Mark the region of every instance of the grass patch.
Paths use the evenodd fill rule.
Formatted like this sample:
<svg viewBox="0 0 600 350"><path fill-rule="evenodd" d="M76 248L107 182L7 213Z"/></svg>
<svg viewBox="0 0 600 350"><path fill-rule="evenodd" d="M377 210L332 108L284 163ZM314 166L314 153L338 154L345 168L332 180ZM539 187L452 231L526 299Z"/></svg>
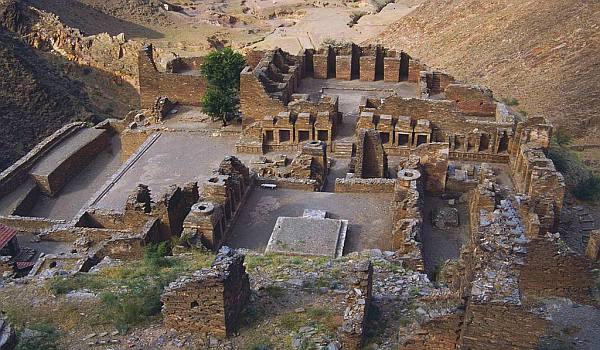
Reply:
<svg viewBox="0 0 600 350"><path fill-rule="evenodd" d="M285 293L284 289L282 287L275 285L269 285L265 287L265 290L269 296L274 298L278 298L282 297Z"/></svg>
<svg viewBox="0 0 600 350"><path fill-rule="evenodd" d="M586 179L581 181L576 184L572 191L573 195L577 198L584 201L596 201L600 200L600 176L595 175L591 175Z"/></svg>
<svg viewBox="0 0 600 350"><path fill-rule="evenodd" d="M142 260L129 262L124 265L106 268L97 273L80 273L66 277L57 277L47 281L46 288L55 295L59 295L84 288L99 294L103 307L96 310L98 318L101 322L112 324L121 331L125 332L131 327L146 322L160 313L161 306L160 298L165 286L173 281L183 274L192 272L209 266L214 259L214 255L197 251L190 255L171 257L166 255L169 251L168 244L162 244L147 247Z"/></svg>
<svg viewBox="0 0 600 350"><path fill-rule="evenodd" d="M566 147L571 141L570 136L564 132L561 132L559 128L551 140L551 144L547 155L553 162L557 170L563 173L567 187L574 196L579 200L592 202L600 200L600 176L595 175L571 150Z"/></svg>
<svg viewBox="0 0 600 350"><path fill-rule="evenodd" d="M506 98L502 99L502 101L505 105L510 106L517 106L519 105L519 101L515 98L511 98L513 97L509 98Z"/></svg>
<svg viewBox="0 0 600 350"><path fill-rule="evenodd" d="M57 342L59 337L59 333L53 325L45 323L40 323L28 327L32 334L25 336L25 332L22 331L19 335L19 340L15 350L37 350L41 349L48 350L55 350L59 348Z"/></svg>
<svg viewBox="0 0 600 350"><path fill-rule="evenodd" d="M285 313L278 317L277 324L284 329L294 332L298 331L302 326L311 326L319 331L329 335L333 335L341 325L342 317L337 317L329 308L317 306L306 308L306 311L300 313L294 312Z"/></svg>

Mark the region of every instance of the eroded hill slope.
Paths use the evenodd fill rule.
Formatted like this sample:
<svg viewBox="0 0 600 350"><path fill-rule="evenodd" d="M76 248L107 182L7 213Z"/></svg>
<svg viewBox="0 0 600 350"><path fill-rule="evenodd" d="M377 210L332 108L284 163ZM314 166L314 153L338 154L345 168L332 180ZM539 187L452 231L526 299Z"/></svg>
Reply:
<svg viewBox="0 0 600 350"><path fill-rule="evenodd" d="M12 34L0 27L0 68L2 72L0 80L0 170L4 169L34 146L42 138L48 135L69 121L80 119L87 120L93 112L86 94L81 86L64 75L44 59L33 49L18 39Z"/></svg>
<svg viewBox="0 0 600 350"><path fill-rule="evenodd" d="M381 35L371 41L402 49L421 59L426 63L449 72L459 79L490 86L499 98L517 98L520 104L517 108L530 114L544 114L557 124L570 130L583 143L600 143L594 135L600 128L600 44L600 2L592 0L572 0L568 1L542 0L427 0L420 7L393 25Z"/></svg>

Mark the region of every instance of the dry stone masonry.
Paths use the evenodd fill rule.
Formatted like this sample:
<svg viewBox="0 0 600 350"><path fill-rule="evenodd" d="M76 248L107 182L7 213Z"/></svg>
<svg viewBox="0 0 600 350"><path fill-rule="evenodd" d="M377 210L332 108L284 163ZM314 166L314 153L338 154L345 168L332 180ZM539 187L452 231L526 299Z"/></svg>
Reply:
<svg viewBox="0 0 600 350"><path fill-rule="evenodd" d="M210 268L197 271L190 276L181 277L166 288L161 298L163 305L162 311L166 327L185 332L201 335L210 335L220 338L225 338L233 334L239 321L242 312L250 294L248 275L245 271L243 255L227 247L223 247L219 252Z"/></svg>

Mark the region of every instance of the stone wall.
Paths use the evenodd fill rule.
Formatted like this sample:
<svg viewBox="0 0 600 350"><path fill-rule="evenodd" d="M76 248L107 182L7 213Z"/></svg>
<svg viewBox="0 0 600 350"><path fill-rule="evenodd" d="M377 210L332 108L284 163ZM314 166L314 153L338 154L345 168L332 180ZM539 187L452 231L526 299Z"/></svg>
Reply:
<svg viewBox="0 0 600 350"><path fill-rule="evenodd" d="M459 345L459 349L496 349L500 350L529 349L536 349L540 337L545 334L550 322L535 315L523 307L511 305L469 303L466 308Z"/></svg>
<svg viewBox="0 0 600 350"><path fill-rule="evenodd" d="M490 117L486 119L468 115L459 110L455 102L447 100L434 100L407 98L392 96L382 101L369 98L361 108L361 117L364 112L373 113L372 127L379 128L380 121L383 116L391 116L392 134L388 139L392 140L386 149L388 153L392 154L415 148L424 142L447 142L450 146L450 151L455 159L467 158L463 155L477 155L486 156L491 160L507 161L506 157L490 157L491 155L502 154L508 155L508 145L516 125L514 117L505 115ZM418 131L419 121L425 121L429 123L429 131L425 127ZM420 134L424 139L419 142L415 138ZM401 135L406 135L406 140L401 139Z"/></svg>
<svg viewBox="0 0 600 350"><path fill-rule="evenodd" d="M138 52L138 63L140 94L140 104L141 108L152 108L157 98L161 96L166 96L172 101L185 105L200 106L202 98L206 90L207 84L205 78L200 75L179 74L170 72L159 72L154 61L153 54L153 48L150 43Z"/></svg>
<svg viewBox="0 0 600 350"><path fill-rule="evenodd" d="M511 176L517 191L528 196L528 203L529 211L536 214L540 223L539 233L553 232L558 225L562 208L566 186L562 174L556 170L553 162L545 154L550 142L552 127L544 118L531 118L526 121L518 124L513 138L510 144L510 160Z"/></svg>
<svg viewBox="0 0 600 350"><path fill-rule="evenodd" d="M252 190L255 181L248 168L237 158L233 156L228 156L221 163L215 175L207 180L203 186L203 190L199 197L199 202L193 205L183 224L183 236L185 240L197 242L213 250L218 250L227 238L240 209Z"/></svg>
<svg viewBox="0 0 600 350"><path fill-rule="evenodd" d="M68 181L76 175L102 151L107 147L110 141L110 132L106 130L92 128L81 130L62 143L51 153L50 160L43 160L30 170L30 174L37 184L41 191L50 196L56 195Z"/></svg>
<svg viewBox="0 0 600 350"><path fill-rule="evenodd" d="M249 279L244 266L244 255L235 252L224 246L209 269L200 270L189 276L181 277L167 287L161 297L163 305L162 312L166 328L171 328L184 332L188 332L203 336L211 335L220 338L225 338L233 334L239 321L241 313L250 296Z"/></svg>
<svg viewBox="0 0 600 350"><path fill-rule="evenodd" d="M344 348L351 349L359 349L363 346L364 333L366 325L368 312L372 297L372 290L373 268L372 263L367 260L356 263L353 269L352 283L349 287L346 296L346 305L341 331L341 340Z"/></svg>
<svg viewBox="0 0 600 350"><path fill-rule="evenodd" d="M594 264L584 256L569 250L566 244L559 239L542 237L531 240L527 245L527 254L524 265L521 269L520 288L525 301L533 301L537 298L547 298L551 297L568 298L579 303L588 304L596 304L591 292L595 284L595 277L592 271Z"/></svg>
<svg viewBox="0 0 600 350"><path fill-rule="evenodd" d="M46 153L70 136L71 136L85 127L85 123L81 122L75 122L64 126L40 142L28 153L8 168L0 173L0 197L11 192L28 178L28 173L32 166Z"/></svg>
<svg viewBox="0 0 600 350"><path fill-rule="evenodd" d="M422 252L421 233L423 220L422 215L422 183L421 172L417 170L418 164L413 167L407 168L398 171L398 177L395 181L394 196L392 203L393 214L392 221L393 225L392 230L392 247L405 263L410 268L417 271L424 271L424 262L422 256Z"/></svg>
<svg viewBox="0 0 600 350"><path fill-rule="evenodd" d="M459 111L465 114L486 117L494 117L496 112L496 103L494 100L493 95L490 89L483 86L463 84L448 84L444 91L446 99L454 101Z"/></svg>
<svg viewBox="0 0 600 350"><path fill-rule="evenodd" d="M351 178L336 178L335 183L335 192L338 193L393 193L395 183L394 179L372 178L367 179L350 177Z"/></svg>
<svg viewBox="0 0 600 350"><path fill-rule="evenodd" d="M283 111L290 101L300 82L304 75L304 56L297 57L285 52L280 49L267 51L258 63L254 66L248 66L241 72L240 79L240 109L242 113L244 125L248 125L257 120L267 115L277 115L278 112Z"/></svg>
<svg viewBox="0 0 600 350"><path fill-rule="evenodd" d="M342 80L358 79L366 81L384 80L390 82L408 81L418 83L421 72L429 69L428 67L412 60L408 54L387 49L380 45L359 46L354 43L340 46L330 46L322 48L317 51L306 50L305 55L306 72L310 72L315 79L323 79L334 78Z"/></svg>
<svg viewBox="0 0 600 350"><path fill-rule="evenodd" d="M243 124L244 126L252 124L255 121L261 120L265 115L276 115L281 111L285 110L285 104L279 99L272 97L268 94L251 67L247 67L241 72L240 79L240 110L243 116Z"/></svg>
<svg viewBox="0 0 600 350"><path fill-rule="evenodd" d="M458 345L460 332L464 315L461 311L435 318L427 321L421 324L418 330L411 332L410 336L406 337L399 346L398 349L409 350L445 350L456 349Z"/></svg>
<svg viewBox="0 0 600 350"><path fill-rule="evenodd" d="M358 135L355 168L355 173L358 178L383 178L387 177L387 157L384 151L379 134L375 129L361 129L357 131Z"/></svg>

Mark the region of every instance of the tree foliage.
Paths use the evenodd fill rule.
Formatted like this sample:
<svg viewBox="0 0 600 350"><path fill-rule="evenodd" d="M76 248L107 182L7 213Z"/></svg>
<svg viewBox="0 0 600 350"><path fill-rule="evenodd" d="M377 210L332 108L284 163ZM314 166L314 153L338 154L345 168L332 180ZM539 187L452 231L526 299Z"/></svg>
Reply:
<svg viewBox="0 0 600 350"><path fill-rule="evenodd" d="M245 61L242 55L233 51L230 47L225 49L212 51L208 54L204 63L201 67L201 73L207 80L209 85L205 94L202 100L203 111L213 118L221 119L225 125L229 115L235 114L238 102L237 98L240 84L240 74L245 65Z"/></svg>
<svg viewBox="0 0 600 350"><path fill-rule="evenodd" d="M244 57L240 54L235 52L230 48L224 48L226 49L212 51L208 54L204 63L201 67L201 73L207 80L210 85L221 90L239 90L239 77L241 72L245 65Z"/></svg>
<svg viewBox="0 0 600 350"><path fill-rule="evenodd" d="M213 87L209 87L203 97L202 104L203 111L212 117L222 120L225 125L228 115L230 115L236 111L237 103L237 98L235 92L231 90L223 90Z"/></svg>

